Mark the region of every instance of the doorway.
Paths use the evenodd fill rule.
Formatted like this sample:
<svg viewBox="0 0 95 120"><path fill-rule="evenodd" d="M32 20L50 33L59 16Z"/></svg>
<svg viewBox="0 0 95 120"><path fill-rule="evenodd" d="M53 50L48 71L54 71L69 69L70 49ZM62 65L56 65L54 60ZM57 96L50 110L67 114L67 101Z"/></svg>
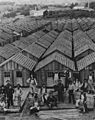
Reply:
<svg viewBox="0 0 95 120"><path fill-rule="evenodd" d="M4 85L8 84L7 83L6 81L8 80L11 81L11 72L10 71L6 71L5 73L4 71Z"/></svg>
<svg viewBox="0 0 95 120"><path fill-rule="evenodd" d="M22 77L22 71L16 71L16 82L17 80L16 84L21 84L19 85L23 86Z"/></svg>

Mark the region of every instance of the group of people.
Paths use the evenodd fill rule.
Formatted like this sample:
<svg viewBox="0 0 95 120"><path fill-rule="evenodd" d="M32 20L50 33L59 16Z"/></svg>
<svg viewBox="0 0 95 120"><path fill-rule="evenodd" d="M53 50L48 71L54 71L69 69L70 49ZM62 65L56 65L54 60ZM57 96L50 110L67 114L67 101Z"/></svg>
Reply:
<svg viewBox="0 0 95 120"><path fill-rule="evenodd" d="M21 99L22 91L20 84L17 84L17 86L15 89L10 82L10 80L7 80L6 83L5 87L4 85L1 86L0 91L0 109L6 111L11 107L15 106L14 105L14 99L17 100L17 103L20 108Z"/></svg>
<svg viewBox="0 0 95 120"><path fill-rule="evenodd" d="M31 97L32 104L30 106L30 112L32 113L40 110L40 106L43 105L47 105L49 108L50 109L54 106L58 107L58 103L63 103L65 100L67 94L68 98L68 103L71 103L76 104L76 107L79 107L79 105L83 105L84 111L87 111L87 107L86 100L87 100L86 93L91 93L91 94L95 93L94 87L93 85L93 81L89 79L90 80L86 80L86 79L82 82L81 82L77 79L74 81L70 79L68 83L68 85L66 88L65 86L62 82L62 80L58 79L54 85L53 88L53 90L48 91L48 90L45 84L40 87L42 88L37 88L37 84L38 86L36 79L35 79L32 74L31 76L27 81L27 82L29 85L29 89ZM23 93L21 88L20 84L17 84L17 87L15 88L14 89L9 80L7 80L7 82L6 86L3 86L2 84L0 91L0 107L3 109L7 108L8 109L12 106L14 105L13 99L13 95L15 95L15 100L17 100L19 107L21 104L21 97ZM81 93L79 99L76 100L75 97L75 92L79 92L78 91Z"/></svg>
<svg viewBox="0 0 95 120"><path fill-rule="evenodd" d="M64 102L65 98L65 95L68 94L67 97L68 95L68 103L72 103L76 105L76 107L77 107L82 104L85 112L87 111L87 104L85 103L87 103L86 99L87 101L86 93L91 93L91 94L95 93L95 92L92 80L88 79L90 80L86 80L86 79L82 82L80 82L77 78L75 81L71 80L69 80L69 83L67 88L65 88L64 83L63 85L62 80L59 79L53 87L53 90L50 90L49 93L45 85L41 85L43 86L38 90L40 91L37 91L37 82L35 78L34 80L32 75L30 80L29 78L30 88L30 93L35 96L35 92L36 93L38 97L38 101L36 101L36 106L34 101L34 107L32 104L31 111L35 109L34 108L37 110L39 110L40 107L39 106L43 104L48 106L49 108L53 108L51 107L56 106L57 108L58 102ZM77 101L75 98L75 92L79 92L79 90L81 94L80 95L79 99Z"/></svg>

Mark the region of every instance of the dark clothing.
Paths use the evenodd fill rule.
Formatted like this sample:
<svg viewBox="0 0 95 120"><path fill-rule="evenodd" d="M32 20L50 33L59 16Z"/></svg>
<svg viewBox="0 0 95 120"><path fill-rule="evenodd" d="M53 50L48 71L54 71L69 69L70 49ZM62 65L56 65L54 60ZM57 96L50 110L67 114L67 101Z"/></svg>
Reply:
<svg viewBox="0 0 95 120"><path fill-rule="evenodd" d="M14 90L11 84L7 84L5 87L5 92L7 97L9 97L13 96Z"/></svg>
<svg viewBox="0 0 95 120"><path fill-rule="evenodd" d="M5 88L5 92L7 99L8 108L9 108L11 104L13 107L13 96L14 90L11 84L8 83Z"/></svg>
<svg viewBox="0 0 95 120"><path fill-rule="evenodd" d="M88 84L86 87L84 82L82 86L81 89L82 90L84 91L82 92L88 92Z"/></svg>
<svg viewBox="0 0 95 120"><path fill-rule="evenodd" d="M62 83L58 83L57 87L58 95L58 101L60 102L64 102L64 95L63 97L64 91L64 85Z"/></svg>
<svg viewBox="0 0 95 120"><path fill-rule="evenodd" d="M35 106L34 108L30 110L30 114L33 114L39 112L39 111Z"/></svg>
<svg viewBox="0 0 95 120"><path fill-rule="evenodd" d="M73 90L69 90L69 102L70 104L72 99L73 103L74 104L75 104L75 100Z"/></svg>
<svg viewBox="0 0 95 120"><path fill-rule="evenodd" d="M49 108L52 108L53 106L57 106L57 99L53 96L49 96L47 99L47 104Z"/></svg>
<svg viewBox="0 0 95 120"><path fill-rule="evenodd" d="M57 92L57 85L55 85L53 87L55 92L56 90Z"/></svg>
<svg viewBox="0 0 95 120"><path fill-rule="evenodd" d="M11 97L7 98L8 109L12 104L13 107L13 97Z"/></svg>

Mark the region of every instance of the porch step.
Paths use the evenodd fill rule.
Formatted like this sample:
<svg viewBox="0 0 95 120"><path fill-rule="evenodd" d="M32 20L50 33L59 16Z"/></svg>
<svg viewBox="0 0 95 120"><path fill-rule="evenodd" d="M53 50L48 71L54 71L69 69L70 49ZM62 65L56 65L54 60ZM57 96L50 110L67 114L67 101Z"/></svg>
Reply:
<svg viewBox="0 0 95 120"><path fill-rule="evenodd" d="M80 118L82 114L80 113L79 112L77 109L69 109L67 110L54 110L44 111L40 111L38 114L39 118L42 120L49 119L49 118L53 119L54 118L60 120L64 120L62 119L66 120L69 119L69 118L74 120L75 119L79 119Z"/></svg>
<svg viewBox="0 0 95 120"><path fill-rule="evenodd" d="M60 105L59 103L57 107L53 107L51 110L57 110L70 109L76 109L75 106L76 105L70 104L60 103ZM42 106L40 109L41 111L46 110L50 110L48 107L49 106Z"/></svg>

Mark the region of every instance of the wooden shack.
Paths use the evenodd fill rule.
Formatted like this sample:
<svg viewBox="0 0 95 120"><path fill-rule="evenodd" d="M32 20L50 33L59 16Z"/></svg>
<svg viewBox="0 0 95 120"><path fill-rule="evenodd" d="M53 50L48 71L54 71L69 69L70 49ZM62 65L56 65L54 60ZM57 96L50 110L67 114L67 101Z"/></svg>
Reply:
<svg viewBox="0 0 95 120"><path fill-rule="evenodd" d="M75 70L74 62L68 58L67 58L63 55L57 52L54 53L45 58L39 62L35 69L35 73L37 78L38 85L40 86L44 84L48 87L52 87L54 84L55 83L54 78L56 76L58 76L58 80L60 78L64 84L65 86L66 84L66 74L68 70L70 74L70 77L72 77L73 70L74 72Z"/></svg>
<svg viewBox="0 0 95 120"><path fill-rule="evenodd" d="M85 80L83 79L88 79L90 75L92 76L94 83L95 81L95 52L94 52L90 54L78 61L77 60L77 65L80 76L80 80L83 81Z"/></svg>
<svg viewBox="0 0 95 120"><path fill-rule="evenodd" d="M0 63L1 63L8 59L17 53L21 52L19 51L21 50L16 47L10 44L5 45L4 47L0 47Z"/></svg>
<svg viewBox="0 0 95 120"><path fill-rule="evenodd" d="M22 85L20 86L24 86L24 87L28 85L27 82L27 80L30 76L30 74L36 63L35 61L27 57L20 53L19 53L17 54L16 54L8 59L2 63L0 65L0 86L4 84L4 85L6 84L6 80L10 80L13 86L16 86L18 83Z"/></svg>

